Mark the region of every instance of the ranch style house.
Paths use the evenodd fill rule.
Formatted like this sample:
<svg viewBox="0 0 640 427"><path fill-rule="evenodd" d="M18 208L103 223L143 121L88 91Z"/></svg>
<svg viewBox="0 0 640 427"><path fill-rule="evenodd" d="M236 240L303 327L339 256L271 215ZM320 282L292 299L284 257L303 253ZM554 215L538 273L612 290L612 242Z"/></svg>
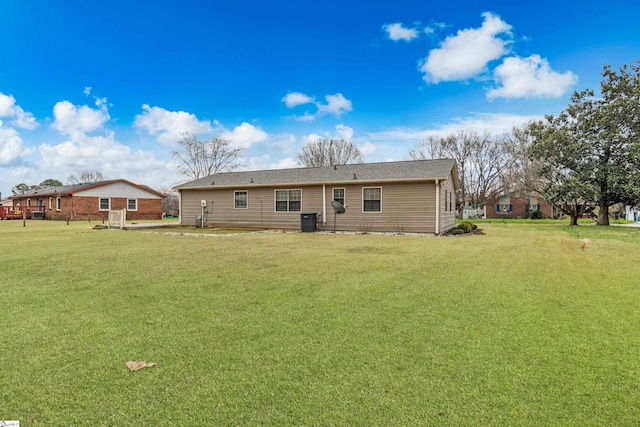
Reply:
<svg viewBox="0 0 640 427"><path fill-rule="evenodd" d="M44 218L60 220L83 220L92 219L96 221L108 216L109 210L117 210L126 209L126 220L162 220L162 204L163 194L146 186L135 184L123 179L117 179L91 183L43 188L10 197L13 201L13 208L30 213L33 211L44 212Z"/></svg>
<svg viewBox="0 0 640 427"><path fill-rule="evenodd" d="M335 230L362 232L408 232L441 234L455 228L455 195L459 185L456 163L451 159L406 161L339 165L334 166L218 173L204 178L194 180L174 187L179 192L180 210L180 224L185 225L224 228L266 229L333 230L335 218ZM345 212L334 217L333 200L346 207ZM309 217L314 219L313 229L304 229Z"/></svg>

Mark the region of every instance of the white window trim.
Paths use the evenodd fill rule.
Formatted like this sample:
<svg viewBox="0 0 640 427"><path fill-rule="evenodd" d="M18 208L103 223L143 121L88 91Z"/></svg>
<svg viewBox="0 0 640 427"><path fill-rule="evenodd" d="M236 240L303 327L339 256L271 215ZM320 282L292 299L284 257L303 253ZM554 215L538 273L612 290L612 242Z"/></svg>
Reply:
<svg viewBox="0 0 640 427"><path fill-rule="evenodd" d="M367 214L381 214L382 212L382 204L383 194L382 187L380 186L372 186L370 187L362 187L361 198L362 196L362 203L361 207L362 209L362 213ZM376 188L380 189L380 210L378 211L365 211L364 206L365 205L364 192L365 189L370 189L372 188Z"/></svg>
<svg viewBox="0 0 640 427"><path fill-rule="evenodd" d="M132 199L128 198L127 201L127 211L138 211L138 199ZM135 201L135 209L129 209L129 202L131 201Z"/></svg>
<svg viewBox="0 0 640 427"><path fill-rule="evenodd" d="M48 205L48 209L51 210L53 205L53 197L49 197L48 201L49 201Z"/></svg>
<svg viewBox="0 0 640 427"><path fill-rule="evenodd" d="M298 189L294 188L290 188L288 189L278 189L274 190L274 212L277 213L289 213L293 212L295 213L299 213L303 212L302 205L302 189L300 188ZM289 193L291 191L299 191L300 193L300 210L298 211L294 211L290 210L290 206ZM277 191L286 191L287 193L287 210L285 211L278 211L277 208Z"/></svg>
<svg viewBox="0 0 640 427"><path fill-rule="evenodd" d="M346 206L346 188L344 187L336 187L332 188L332 201L335 200L335 195L334 191L337 190L343 190L343 206Z"/></svg>
<svg viewBox="0 0 640 427"><path fill-rule="evenodd" d="M56 211L60 211L61 209L61 197L57 197L56 200Z"/></svg>
<svg viewBox="0 0 640 427"><path fill-rule="evenodd" d="M106 197L98 197L98 203L99 211L109 211L111 208L111 199ZM101 200L102 200L104 199L108 200L108 208L106 209L102 209L101 204Z"/></svg>
<svg viewBox="0 0 640 427"><path fill-rule="evenodd" d="M235 191L234 192L233 199L233 203L234 209L247 209L249 208L248 203L249 205L249 199L248 195L249 191L247 190L237 190ZM246 206L242 207L238 207L236 204L236 194L239 193L246 193Z"/></svg>

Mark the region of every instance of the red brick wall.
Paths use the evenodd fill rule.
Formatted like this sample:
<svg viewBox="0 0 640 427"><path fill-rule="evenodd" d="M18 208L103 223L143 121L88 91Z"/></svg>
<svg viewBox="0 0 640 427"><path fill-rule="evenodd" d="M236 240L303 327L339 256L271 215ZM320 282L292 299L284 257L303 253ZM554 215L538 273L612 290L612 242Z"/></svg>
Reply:
<svg viewBox="0 0 640 427"><path fill-rule="evenodd" d="M56 197L53 197L51 210L48 207L48 197L46 198L45 203L46 212L45 216L47 219L64 220L68 219L73 220L90 221L102 221L102 219L108 220L108 211L103 211L99 210L99 197L82 197L78 196L72 197L73 196L61 196L61 202L60 211L56 210ZM162 219L162 199L138 199L138 211L127 211L127 220L157 220ZM127 209L127 198L111 198L111 210ZM26 206L26 198L24 199L14 199L14 204L20 203L22 206ZM30 204L35 205L33 198Z"/></svg>
<svg viewBox="0 0 640 427"><path fill-rule="evenodd" d="M526 215L526 202L524 198L512 196L510 198L510 203L513 209L509 212L496 212L496 204L490 205L486 205L486 218L524 218ZM547 218L553 218L552 206L548 203L542 200L538 199L536 203L540 205L540 209Z"/></svg>

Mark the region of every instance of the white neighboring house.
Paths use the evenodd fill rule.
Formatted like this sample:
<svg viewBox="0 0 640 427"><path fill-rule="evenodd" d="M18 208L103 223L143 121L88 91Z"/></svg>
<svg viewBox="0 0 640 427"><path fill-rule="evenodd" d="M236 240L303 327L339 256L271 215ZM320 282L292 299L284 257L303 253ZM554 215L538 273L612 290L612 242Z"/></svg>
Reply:
<svg viewBox="0 0 640 427"><path fill-rule="evenodd" d="M13 206L13 200L11 199L3 199L5 200L0 200L0 206Z"/></svg>
<svg viewBox="0 0 640 427"><path fill-rule="evenodd" d="M640 222L640 208L638 207L625 206L625 219L627 220Z"/></svg>

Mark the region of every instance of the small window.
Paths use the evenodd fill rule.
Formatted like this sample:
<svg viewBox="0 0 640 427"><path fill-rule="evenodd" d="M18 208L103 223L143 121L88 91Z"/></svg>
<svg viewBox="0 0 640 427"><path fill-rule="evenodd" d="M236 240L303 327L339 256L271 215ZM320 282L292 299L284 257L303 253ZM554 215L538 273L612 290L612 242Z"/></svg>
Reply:
<svg viewBox="0 0 640 427"><path fill-rule="evenodd" d="M445 207L445 212L449 211L448 210L448 198L447 200L448 195L448 191L445 190L445 199L444 203Z"/></svg>
<svg viewBox="0 0 640 427"><path fill-rule="evenodd" d="M345 189L343 188L334 188L333 191L333 200L338 202L344 206L345 206Z"/></svg>
<svg viewBox="0 0 640 427"><path fill-rule="evenodd" d="M247 209L248 207L248 192L246 191L235 191L234 194L234 208L239 209Z"/></svg>
<svg viewBox="0 0 640 427"><path fill-rule="evenodd" d="M108 198L100 198L99 201L99 210L104 211L110 210L110 199Z"/></svg>
<svg viewBox="0 0 640 427"><path fill-rule="evenodd" d="M363 188L363 212L381 212L381 188L376 187L374 188Z"/></svg>
<svg viewBox="0 0 640 427"><path fill-rule="evenodd" d="M62 198L58 197L56 199L56 210L59 211L61 210L61 199Z"/></svg>
<svg viewBox="0 0 640 427"><path fill-rule="evenodd" d="M49 201L48 206L49 209L53 209L52 208L53 202L52 204L53 198L51 197L49 197Z"/></svg>
<svg viewBox="0 0 640 427"><path fill-rule="evenodd" d="M276 190L275 195L275 210L279 212L301 212L301 190Z"/></svg>
<svg viewBox="0 0 640 427"><path fill-rule="evenodd" d="M27 205L25 206L30 207L31 205L31 201L28 197L27 201Z"/></svg>
<svg viewBox="0 0 640 427"><path fill-rule="evenodd" d="M127 202L127 210L132 211L137 211L138 209L138 204L137 199L128 199Z"/></svg>

